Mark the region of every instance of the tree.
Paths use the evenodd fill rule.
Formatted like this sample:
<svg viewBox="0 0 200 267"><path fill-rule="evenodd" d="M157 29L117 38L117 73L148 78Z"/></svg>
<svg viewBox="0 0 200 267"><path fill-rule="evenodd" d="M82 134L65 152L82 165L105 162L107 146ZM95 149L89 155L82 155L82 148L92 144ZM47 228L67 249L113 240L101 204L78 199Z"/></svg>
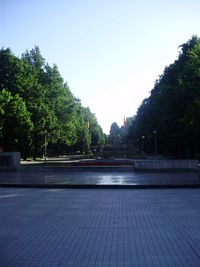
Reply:
<svg viewBox="0 0 200 267"><path fill-rule="evenodd" d="M149 98L145 99L140 106L129 128L128 133L129 139L133 141L135 139L145 135L145 143L147 146L149 152L153 152L153 131L157 130L158 147L159 153L165 154L175 157L194 157L200 150L200 142L198 137L200 132L199 118L198 114L200 114L200 73L200 39L194 35L188 42L180 46L181 48L178 59L172 64L165 68L163 73L156 82Z"/></svg>
<svg viewBox="0 0 200 267"><path fill-rule="evenodd" d="M56 65L50 66L45 61L41 54L39 47L35 46L31 51L26 51L21 58L15 57L9 48L0 50L0 93L5 88L12 100L9 105L7 108L14 109L14 104L11 106L11 102L15 100L17 102L23 101L22 108L26 114L27 124L29 118L32 126L28 128L26 154L32 155L34 159L38 156L42 156L44 148L44 137L47 136L47 141L51 149L52 153L60 153L66 151L66 147L75 147L79 150L84 140L86 147L95 146L102 147L104 141L103 132L96 119L95 115L91 113L89 109L82 107L81 103L74 97L67 84L62 78ZM10 137L8 134L8 140L4 139L1 144L8 148L9 139ZM1 138L2 137L3 125L1 120L0 124ZM3 104L1 104L0 115L4 114ZM23 150L17 141L17 149ZM90 123L90 128L88 129L87 124L88 120ZM6 121L9 129L9 122ZM10 119L8 116L6 120ZM4 100L5 103L5 95Z"/></svg>
<svg viewBox="0 0 200 267"><path fill-rule="evenodd" d="M115 122L113 123L112 124L110 130L110 141L113 146L114 149L119 149L120 147L120 129L117 123Z"/></svg>
<svg viewBox="0 0 200 267"><path fill-rule="evenodd" d="M11 96L11 93L3 89L0 93L0 99L1 107L0 111L1 115L0 138L1 145L3 146L6 151L14 151L18 150L21 151L23 157L26 158L27 156L27 148L30 144L31 140L31 133L33 126L30 117L30 113L27 111L26 106L22 99L18 96L20 95Z"/></svg>

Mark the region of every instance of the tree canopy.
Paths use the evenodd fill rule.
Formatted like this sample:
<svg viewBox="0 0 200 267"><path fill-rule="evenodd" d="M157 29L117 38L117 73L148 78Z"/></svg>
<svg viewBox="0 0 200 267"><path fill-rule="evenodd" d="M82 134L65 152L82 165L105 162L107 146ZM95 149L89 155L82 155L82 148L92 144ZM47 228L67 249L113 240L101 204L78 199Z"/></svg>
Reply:
<svg viewBox="0 0 200 267"><path fill-rule="evenodd" d="M83 150L83 141L86 149L90 149L91 145L99 149L104 145L104 136L101 128L95 116L89 109L82 106L80 100L74 97L67 84L62 78L56 65L50 66L41 55L39 48L37 46L30 51L27 51L19 58L12 53L10 48L0 50L0 114L1 118L0 123L0 146L5 150L11 151L16 150L20 151L24 158L31 155L35 158L42 155L44 151L44 136L46 135L49 149L52 154L66 153L72 145L75 150ZM87 127L88 121L90 122L90 128Z"/></svg>
<svg viewBox="0 0 200 267"><path fill-rule="evenodd" d="M181 45L179 55L177 59L174 63L165 68L164 72L156 81L154 86L148 99L144 99L138 110L136 115L132 119L131 124L126 125L127 138L129 142L133 143L145 136L145 150L148 152L154 152L154 131L156 130L158 153L174 157L199 157L200 147L200 70L200 38L193 36L189 41Z"/></svg>

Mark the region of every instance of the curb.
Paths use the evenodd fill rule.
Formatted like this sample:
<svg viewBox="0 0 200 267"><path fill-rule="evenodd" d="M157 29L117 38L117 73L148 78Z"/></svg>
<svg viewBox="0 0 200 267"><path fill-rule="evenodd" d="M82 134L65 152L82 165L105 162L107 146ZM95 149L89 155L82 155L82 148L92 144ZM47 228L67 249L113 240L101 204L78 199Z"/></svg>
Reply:
<svg viewBox="0 0 200 267"><path fill-rule="evenodd" d="M19 172L43 172L47 171L58 172L66 171L67 172L80 172L89 171L102 172L106 171L113 172L132 172L134 171L134 167L132 166L67 166L61 166L57 167L53 166L30 166L24 166L17 170Z"/></svg>
<svg viewBox="0 0 200 267"><path fill-rule="evenodd" d="M200 188L200 184L161 184L147 185L149 184L139 185L132 184L122 185L118 184L114 185L104 184L105 185L95 184L90 184L86 185L80 184L0 184L0 188L27 188L54 189L195 189Z"/></svg>

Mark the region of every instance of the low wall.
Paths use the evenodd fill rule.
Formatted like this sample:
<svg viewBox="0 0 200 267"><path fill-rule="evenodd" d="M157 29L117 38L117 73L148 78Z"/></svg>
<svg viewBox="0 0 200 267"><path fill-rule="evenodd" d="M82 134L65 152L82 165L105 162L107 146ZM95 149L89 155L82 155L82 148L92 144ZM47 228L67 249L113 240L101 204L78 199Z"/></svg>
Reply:
<svg viewBox="0 0 200 267"><path fill-rule="evenodd" d="M20 166L20 152L1 152L0 155L0 170L8 169L11 170L15 170L19 168Z"/></svg>
<svg viewBox="0 0 200 267"><path fill-rule="evenodd" d="M135 160L134 165L135 165L135 169L192 169L198 169L199 165L198 167L199 161L197 160Z"/></svg>

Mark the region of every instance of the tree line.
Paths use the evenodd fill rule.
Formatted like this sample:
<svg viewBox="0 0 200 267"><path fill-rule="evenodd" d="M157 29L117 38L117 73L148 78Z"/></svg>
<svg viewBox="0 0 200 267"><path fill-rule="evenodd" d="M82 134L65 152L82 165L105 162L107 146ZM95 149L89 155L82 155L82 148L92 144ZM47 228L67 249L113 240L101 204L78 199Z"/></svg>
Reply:
<svg viewBox="0 0 200 267"><path fill-rule="evenodd" d="M97 150L101 149L105 141L103 132L95 116L88 107L86 108L81 105L81 101L72 94L69 87L60 74L56 65L50 66L42 56L38 46L33 49L25 52L20 58L15 56L12 52L10 48L0 49L0 149L6 151L20 151L23 158L25 159L29 156L35 158L44 154L45 138L48 145L49 154L54 155L65 154L74 151L87 152L92 149Z"/></svg>
<svg viewBox="0 0 200 267"><path fill-rule="evenodd" d="M128 118L124 129L126 137L127 144L132 144L139 149L149 153L155 153L155 137L157 144L157 153L165 155L174 158L200 158L200 73L200 38L194 36L189 40L180 46L179 54L175 62L165 68L164 72L156 81L154 87L151 91L150 96L142 101L135 116ZM123 140L122 135L120 140ZM111 127L111 134L113 131Z"/></svg>

